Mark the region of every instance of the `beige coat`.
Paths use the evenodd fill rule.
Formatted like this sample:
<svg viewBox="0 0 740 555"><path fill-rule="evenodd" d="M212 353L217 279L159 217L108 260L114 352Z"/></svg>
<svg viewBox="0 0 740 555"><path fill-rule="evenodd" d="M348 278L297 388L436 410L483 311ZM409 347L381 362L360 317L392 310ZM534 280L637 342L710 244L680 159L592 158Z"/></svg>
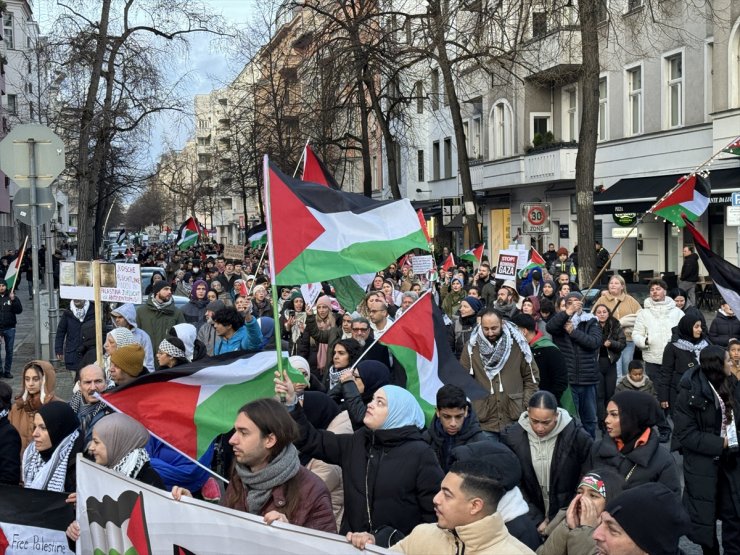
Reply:
<svg viewBox="0 0 740 555"><path fill-rule="evenodd" d="M594 308L600 304L604 305L611 311L613 316L618 320L624 331L627 341L632 341L632 332L637 313L642 309L638 301L628 294L622 293L621 295L615 296L606 291L601 293L601 295L596 301L593 306Z"/></svg>
<svg viewBox="0 0 740 555"><path fill-rule="evenodd" d="M391 551L408 555L454 555L460 553L467 555L534 555L533 551L524 544L509 534L499 513L495 513L475 522L464 526L457 527L454 534L450 531L439 528L435 523L417 525L410 534L392 547Z"/></svg>
<svg viewBox="0 0 740 555"><path fill-rule="evenodd" d="M468 369L485 390L491 392L489 396L483 399L471 402L484 431L500 432L508 426L518 421L519 416L525 409L530 398L539 388L539 370L534 360L529 365L518 345L515 341L512 346L509 358L500 372L493 380L489 380L484 368L477 344L472 351L472 361L468 351L468 343L464 346L460 361L463 367Z"/></svg>

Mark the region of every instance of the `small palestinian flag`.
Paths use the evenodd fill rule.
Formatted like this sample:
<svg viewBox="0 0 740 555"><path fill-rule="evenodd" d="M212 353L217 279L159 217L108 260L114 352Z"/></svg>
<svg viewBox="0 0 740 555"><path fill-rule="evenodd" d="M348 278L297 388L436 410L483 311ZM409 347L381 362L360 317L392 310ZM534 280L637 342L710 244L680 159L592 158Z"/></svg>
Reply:
<svg viewBox="0 0 740 555"><path fill-rule="evenodd" d="M273 351L264 351L250 354L230 353L143 375L126 385L103 395L102 399L115 409L137 419L151 432L185 455L193 459L199 459L218 435L228 432L232 427L239 409L246 403L256 399L274 397L274 373L277 369L277 353ZM304 381L303 375L291 367L284 356L284 367L294 381Z"/></svg>
<svg viewBox="0 0 740 555"><path fill-rule="evenodd" d="M13 291L17 283L16 283L20 272L20 268L25 252L25 243L23 249L14 260L10 261L5 277L6 284L9 291Z"/></svg>
<svg viewBox="0 0 740 555"><path fill-rule="evenodd" d="M740 268L727 261L721 256L711 250L706 240L694 226L690 223L686 221L686 228L693 235L696 251L699 256L722 299L728 303L737 317L740 313Z"/></svg>
<svg viewBox="0 0 740 555"><path fill-rule="evenodd" d="M125 229L121 229L118 234L116 241L116 244L121 245L125 240L127 236L126 230Z"/></svg>
<svg viewBox="0 0 740 555"><path fill-rule="evenodd" d="M485 246L483 243L479 243L464 252L460 257L461 259L466 260L471 262L475 265L480 265L482 259Z"/></svg>
<svg viewBox="0 0 740 555"><path fill-rule="evenodd" d="M456 264L455 263L454 257L452 253L451 252L445 261L442 267L442 271L448 271L453 268L454 268Z"/></svg>
<svg viewBox="0 0 740 555"><path fill-rule="evenodd" d="M362 195L344 192L291 178L281 172L265 158L265 180L266 196L269 200L268 219L268 237L273 278L276 285L287 285L320 282L350 275L360 275L381 270L404 254L416 248L428 250L428 243L409 199L394 201L377 201Z"/></svg>
<svg viewBox="0 0 740 555"><path fill-rule="evenodd" d="M308 144L305 146L304 159L304 164L302 176L303 181L320 184L336 190L340 190L340 187L326 167L321 159L316 155Z"/></svg>
<svg viewBox="0 0 740 555"><path fill-rule="evenodd" d="M710 185L707 179L697 174L680 177L678 184L667 197L659 201L648 211L667 220L678 227L685 227L684 215L688 221L695 221L705 212L709 205L710 193Z"/></svg>
<svg viewBox="0 0 740 555"><path fill-rule="evenodd" d="M197 243L200 232L200 227L193 217L189 217L180 227L176 243L179 250L186 250L192 247Z"/></svg>
<svg viewBox="0 0 740 555"><path fill-rule="evenodd" d="M425 414L427 425L431 422L435 410L437 390L446 384L453 384L462 388L471 400L484 399L488 394L468 372L462 367L449 346L447 334L440 309L433 304L431 294L426 293L399 317L381 336L380 343L388 347L394 357L405 369L407 380L406 388L415 396Z"/></svg>
<svg viewBox="0 0 740 555"><path fill-rule="evenodd" d="M144 507L144 501L142 492L124 491L116 500L106 495L101 501L93 497L88 497L85 501L93 548L93 555L152 555Z"/></svg>
<svg viewBox="0 0 740 555"><path fill-rule="evenodd" d="M267 230L265 222L253 226L247 233L247 242L251 248L259 248L265 246L267 243Z"/></svg>
<svg viewBox="0 0 740 555"><path fill-rule="evenodd" d="M739 138L734 141L734 142L724 149L723 148L723 152L726 152L735 155L740 156L740 138Z"/></svg>
<svg viewBox="0 0 740 555"><path fill-rule="evenodd" d="M527 264L519 273L520 278L527 275L536 268L543 268L547 265L544 259L538 252L535 248L531 248L529 260Z"/></svg>
<svg viewBox="0 0 740 555"><path fill-rule="evenodd" d="M69 550L65 532L68 526L75 518L74 506L65 502L68 494L0 484L0 555L22 554L51 553L66 555L73 555L73 551Z"/></svg>

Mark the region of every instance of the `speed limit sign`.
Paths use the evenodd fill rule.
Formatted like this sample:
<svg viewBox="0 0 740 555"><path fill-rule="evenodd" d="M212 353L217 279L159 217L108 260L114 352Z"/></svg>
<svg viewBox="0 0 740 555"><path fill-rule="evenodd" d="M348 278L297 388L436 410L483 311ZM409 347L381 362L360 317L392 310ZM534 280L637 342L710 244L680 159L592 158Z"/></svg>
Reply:
<svg viewBox="0 0 740 555"><path fill-rule="evenodd" d="M551 203L521 203L522 225L522 233L550 233L550 221Z"/></svg>

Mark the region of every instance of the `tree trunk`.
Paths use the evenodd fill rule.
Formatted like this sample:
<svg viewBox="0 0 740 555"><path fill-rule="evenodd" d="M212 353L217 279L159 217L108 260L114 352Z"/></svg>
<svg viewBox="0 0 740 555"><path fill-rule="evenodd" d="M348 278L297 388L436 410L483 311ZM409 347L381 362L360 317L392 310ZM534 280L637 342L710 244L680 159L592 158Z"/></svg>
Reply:
<svg viewBox="0 0 740 555"><path fill-rule="evenodd" d="M91 76L85 102L80 121L78 145L79 182L78 217L78 239L77 258L81 260L90 260L93 256L93 237L87 230L92 228L91 222L97 173L91 164L90 155L90 143L98 91L107 48L108 28L111 4L111 0L103 0L94 62L90 70Z"/></svg>
<svg viewBox="0 0 740 555"><path fill-rule="evenodd" d="M360 112L361 134L361 148L363 164L363 194L368 197L372 197L372 162L370 154L370 143L368 121L369 111L367 105L367 99L365 98L362 78L359 78L356 84Z"/></svg>
<svg viewBox="0 0 740 555"><path fill-rule="evenodd" d="M581 82L583 105L582 116L579 134L579 146L576 160L575 179L578 230L577 237L579 247L578 260L580 274L579 279L582 287L587 287L595 276L593 187L598 128L599 108L599 74L600 70L597 25L597 10L598 2L580 2L581 44L582 55Z"/></svg>

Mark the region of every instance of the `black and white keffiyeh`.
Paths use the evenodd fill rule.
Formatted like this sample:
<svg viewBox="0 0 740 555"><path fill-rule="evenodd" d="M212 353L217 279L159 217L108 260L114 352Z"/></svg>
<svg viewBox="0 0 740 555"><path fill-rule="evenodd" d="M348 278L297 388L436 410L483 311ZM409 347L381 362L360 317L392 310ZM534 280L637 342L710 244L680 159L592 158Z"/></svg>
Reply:
<svg viewBox="0 0 740 555"><path fill-rule="evenodd" d="M113 470L128 477L136 479L141 469L150 459L149 455L144 448L138 448L131 451L118 462L113 468Z"/></svg>
<svg viewBox="0 0 740 555"><path fill-rule="evenodd" d="M26 488L61 492L65 491L65 479L70 456L75 443L79 435L79 431L75 430L72 434L63 439L54 451L50 459L45 462L36 448L35 443L30 443L24 452L22 466L23 480Z"/></svg>
<svg viewBox="0 0 740 555"><path fill-rule="evenodd" d="M174 358L187 359L186 353L171 343L166 339L163 339L160 343L159 347L159 351L163 352Z"/></svg>
<svg viewBox="0 0 740 555"><path fill-rule="evenodd" d="M529 344L513 323L507 320L501 320L502 330L499 339L493 344L486 338L479 323L475 328L468 343L468 351L471 361L473 349L477 344L486 375L492 381L501 372L511 353L512 346L514 342L518 345L527 363L531 365L533 357Z"/></svg>

